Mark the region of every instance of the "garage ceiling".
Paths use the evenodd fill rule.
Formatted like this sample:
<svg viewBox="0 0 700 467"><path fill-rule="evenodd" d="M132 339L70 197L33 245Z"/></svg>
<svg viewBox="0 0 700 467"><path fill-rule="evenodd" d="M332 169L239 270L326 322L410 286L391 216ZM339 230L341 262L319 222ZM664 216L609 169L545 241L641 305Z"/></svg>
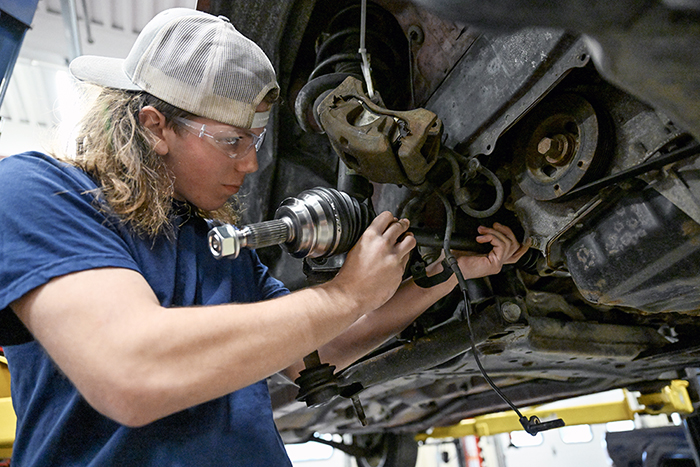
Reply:
<svg viewBox="0 0 700 467"><path fill-rule="evenodd" d="M196 8L197 0L40 0L31 27L27 32L0 112L0 157L28 150L48 150L53 132L60 119L68 113L72 98L67 65L76 54L74 50L78 44L82 54L125 57L143 26L160 11L174 7ZM77 14L77 42L72 28L64 21L65 11L71 11L72 6Z"/></svg>

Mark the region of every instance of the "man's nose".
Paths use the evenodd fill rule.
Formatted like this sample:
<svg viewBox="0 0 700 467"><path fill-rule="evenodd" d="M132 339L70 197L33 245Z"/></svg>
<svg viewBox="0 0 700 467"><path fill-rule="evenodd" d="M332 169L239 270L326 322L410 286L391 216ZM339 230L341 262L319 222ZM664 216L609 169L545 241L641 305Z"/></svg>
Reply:
<svg viewBox="0 0 700 467"><path fill-rule="evenodd" d="M244 157L237 160L237 170L244 173L253 173L258 170L258 166L257 153L255 147L252 147L249 153L244 156Z"/></svg>

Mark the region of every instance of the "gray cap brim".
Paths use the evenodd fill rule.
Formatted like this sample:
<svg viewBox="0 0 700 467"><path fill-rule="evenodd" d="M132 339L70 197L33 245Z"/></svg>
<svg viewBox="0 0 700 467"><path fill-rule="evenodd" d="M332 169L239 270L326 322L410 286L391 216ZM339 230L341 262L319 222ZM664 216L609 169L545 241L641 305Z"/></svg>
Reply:
<svg viewBox="0 0 700 467"><path fill-rule="evenodd" d="M131 81L124 71L123 67L124 59L89 55L84 55L78 57L71 61L69 68L71 74L79 80L106 87L126 90L141 91L142 89Z"/></svg>

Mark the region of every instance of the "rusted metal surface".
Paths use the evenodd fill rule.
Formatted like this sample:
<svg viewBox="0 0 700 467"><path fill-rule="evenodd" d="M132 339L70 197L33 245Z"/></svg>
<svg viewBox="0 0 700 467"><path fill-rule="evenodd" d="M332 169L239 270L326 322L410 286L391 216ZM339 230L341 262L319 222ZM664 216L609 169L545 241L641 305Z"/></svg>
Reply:
<svg viewBox="0 0 700 467"><path fill-rule="evenodd" d="M392 111L381 107L373 103L364 92L360 81L349 76L345 81L328 95L318 106L319 119L335 150L348 167L365 176L374 182L416 186L423 183L427 173L436 161L439 149L442 124L435 114L424 109L417 109L409 111Z"/></svg>
<svg viewBox="0 0 700 467"><path fill-rule="evenodd" d="M584 231L565 246L568 269L582 294L589 301L602 305L630 307L650 312L676 311L687 312L700 309L700 226L657 192L650 188L633 195L628 195L589 223Z"/></svg>
<svg viewBox="0 0 700 467"><path fill-rule="evenodd" d="M582 97L572 94L553 97L549 102L540 106L526 117L528 122L520 133L522 143L516 146L519 151L515 156L514 173L520 187L526 194L538 200L552 200L565 194L585 178L594 165L596 154L598 158L607 156L599 154L599 141L607 137L591 104Z"/></svg>
<svg viewBox="0 0 700 467"><path fill-rule="evenodd" d="M380 0L376 3L381 5L394 15L401 26L410 42L410 52L413 56L414 96L414 107L421 107L449 74L455 65L481 33L466 24L451 21L447 18L441 18L424 9L419 9L409 1L395 0ZM419 28L422 35L422 41L411 41L413 28Z"/></svg>
<svg viewBox="0 0 700 467"><path fill-rule="evenodd" d="M669 144L669 138L678 132L668 121L648 107L631 99L612 86L598 83L595 90L597 117L607 117L608 122L613 122L614 129L604 125L607 134L599 135L599 144L604 144L598 159L607 169L605 173L616 174L629 170L648 160ZM583 185L596 183L600 180L594 178L594 183L584 180L571 190L571 197L567 194L554 202L540 201L523 193L519 186L513 191L514 207L528 237L532 239L533 246L546 255L549 270L555 270L563 268L562 242L576 233L587 218L615 200L610 198L620 194L603 187L575 196L575 192ZM508 131L504 137L514 140L509 149L516 153L522 152L522 139L519 135L533 133L521 128L530 120L526 117ZM591 96L591 86L568 85L573 76L559 84L559 88L569 92L574 91L584 96ZM516 159L514 165L525 166L525 161ZM540 115L539 122L546 118L546 113ZM538 106L530 113L538 115ZM525 177L524 173L515 173L516 177ZM538 154L536 147L531 150ZM546 104L546 99L540 104Z"/></svg>

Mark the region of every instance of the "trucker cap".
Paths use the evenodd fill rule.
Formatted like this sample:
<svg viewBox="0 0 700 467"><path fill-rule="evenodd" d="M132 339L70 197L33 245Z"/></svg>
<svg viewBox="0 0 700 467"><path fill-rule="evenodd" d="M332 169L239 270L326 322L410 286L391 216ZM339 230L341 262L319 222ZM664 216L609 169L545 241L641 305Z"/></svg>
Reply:
<svg viewBox="0 0 700 467"><path fill-rule="evenodd" d="M86 55L78 57L70 63L70 72L79 80L107 87L126 90L145 91L166 102L193 114L242 128L257 128L265 126L269 112L255 112L256 108L270 91L279 92L272 64L260 47L237 31L227 18L187 8L172 8L159 13L143 28L126 59Z"/></svg>

